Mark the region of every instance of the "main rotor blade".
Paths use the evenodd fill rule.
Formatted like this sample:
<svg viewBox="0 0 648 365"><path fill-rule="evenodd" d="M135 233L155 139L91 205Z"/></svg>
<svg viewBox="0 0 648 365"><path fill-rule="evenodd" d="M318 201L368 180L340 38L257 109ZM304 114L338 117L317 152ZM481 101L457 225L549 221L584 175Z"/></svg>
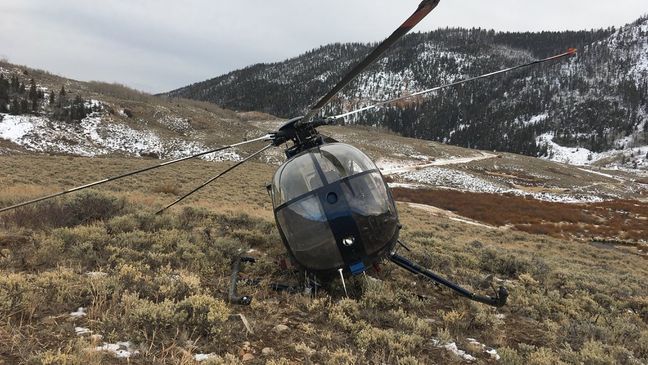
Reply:
<svg viewBox="0 0 648 365"><path fill-rule="evenodd" d="M423 0L420 4L417 9L402 25L380 44L367 56L344 76L334 87L313 106L299 123L300 124L309 122L339 91L352 81L369 66L383 55L383 53L404 35L410 31L415 26L433 10L441 0Z"/></svg>
<svg viewBox="0 0 648 365"><path fill-rule="evenodd" d="M212 182L221 177L230 171L256 156L257 155L274 146L275 145L271 144L258 151L254 153L225 170L216 176L208 180L199 186L188 193L179 198L172 203L159 210L156 214L160 214L169 208L175 205L194 193L203 188Z"/></svg>
<svg viewBox="0 0 648 365"><path fill-rule="evenodd" d="M477 76L443 85L417 92L404 96L380 102L355 110L334 116L324 118L330 120L335 120L360 113L369 110L377 108L399 101L440 90L474 81L480 79L486 78L520 69L570 56L576 55L577 50L571 47L567 52L563 53L543 59L537 60L524 64Z"/></svg>
<svg viewBox="0 0 648 365"><path fill-rule="evenodd" d="M235 147L251 143L266 140L271 140L271 136L269 134L255 139L242 142L214 149L189 156L169 161L152 166L119 175L118 176L110 177L97 181L52 194L24 202L0 209L0 213L6 211L12 210L20 207L32 204L57 197L81 190L120 179L130 176L166 166L184 161Z"/></svg>

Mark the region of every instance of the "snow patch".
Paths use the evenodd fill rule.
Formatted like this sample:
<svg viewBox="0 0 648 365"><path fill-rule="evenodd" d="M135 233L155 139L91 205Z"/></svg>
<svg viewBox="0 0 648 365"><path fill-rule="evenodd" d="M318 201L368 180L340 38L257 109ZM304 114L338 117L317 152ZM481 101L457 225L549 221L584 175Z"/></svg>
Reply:
<svg viewBox="0 0 648 365"><path fill-rule="evenodd" d="M161 118L158 121L160 124L173 131L180 133L186 133L192 130L191 124L190 124L188 119L175 116L166 115Z"/></svg>
<svg viewBox="0 0 648 365"><path fill-rule="evenodd" d="M625 156L625 164L616 162L616 166L626 165L631 166L635 169L644 169L648 168L648 145L644 145L631 147L620 150L612 150L598 153L582 147L565 147L558 144L553 141L554 133L545 133L536 138L539 145L547 145L549 156L543 158L562 163L580 166L586 166L591 165L601 160L617 157L622 155ZM634 137L630 136L618 140L617 144L621 146L627 146L634 143Z"/></svg>
<svg viewBox="0 0 648 365"><path fill-rule="evenodd" d="M538 200L553 202L573 203L594 202L600 202L605 200L597 196L584 194L557 194L545 192L528 192L517 189L512 189L503 185L492 182L462 171L446 168L431 166L419 170L408 172L398 174L405 179L419 183L445 188L456 189L477 193L505 194L507 193L522 196L528 196Z"/></svg>
<svg viewBox="0 0 648 365"><path fill-rule="evenodd" d="M82 307L80 307L75 311L70 313L70 316L77 318L81 318L87 315L86 313L86 309Z"/></svg>
<svg viewBox="0 0 648 365"><path fill-rule="evenodd" d="M211 149L199 142L185 140L178 138L164 140L153 132L145 130L138 130L111 120L103 120L101 112L93 112L78 123L68 123L56 121L37 116L25 115L12 115L0 113L0 138L6 139L33 151L63 153L89 157L114 153L123 153L140 157L146 155L161 158L181 158ZM242 158L234 148L200 157L209 161L240 161Z"/></svg>
<svg viewBox="0 0 648 365"><path fill-rule="evenodd" d="M87 108L91 108L94 110L99 110L103 108L101 101L93 99L90 99L84 103L84 106Z"/></svg>
<svg viewBox="0 0 648 365"><path fill-rule="evenodd" d="M92 332L89 328L81 327L75 327L75 332L77 336L82 336L91 334Z"/></svg>
<svg viewBox="0 0 648 365"><path fill-rule="evenodd" d="M106 343L101 346L94 347L96 351L105 351L111 353L118 358L129 358L138 355L139 351L134 349L134 345L131 342L127 341L126 342Z"/></svg>
<svg viewBox="0 0 648 365"><path fill-rule="evenodd" d="M95 278L106 277L108 274L104 272L92 271L94 272L86 272L85 275L91 277L91 278Z"/></svg>
<svg viewBox="0 0 648 365"><path fill-rule="evenodd" d="M446 344L442 344L439 340L433 339L432 341L433 345L439 348L444 348L449 351L466 361L473 361L477 360L475 357L469 354L465 351L458 348L455 342L448 343Z"/></svg>
<svg viewBox="0 0 648 365"><path fill-rule="evenodd" d="M480 155L465 157L452 157L441 159L435 159L428 156L415 155L419 157L418 160L431 161L430 162L422 164L415 162L417 161L405 160L381 159L376 163L380 170L386 175L395 174L399 174L421 169L434 166L442 166L460 164L466 164L472 162L493 158L498 156L491 154L482 152Z"/></svg>
<svg viewBox="0 0 648 365"><path fill-rule="evenodd" d="M217 356L213 353L206 354L200 353L194 355L194 360L200 362L208 360L215 357Z"/></svg>
<svg viewBox="0 0 648 365"><path fill-rule="evenodd" d="M466 340L472 345L477 347L481 347L483 351L489 355L492 359L497 360L495 361L500 360L500 357L496 350L493 348L488 347L475 339L471 338L467 338Z"/></svg>
<svg viewBox="0 0 648 365"><path fill-rule="evenodd" d="M37 117L30 117L14 116L6 114L0 114L0 138L12 141L12 142L17 143L26 135L27 135L34 130L34 125L43 122L39 120L34 120L30 118L39 118Z"/></svg>
<svg viewBox="0 0 648 365"><path fill-rule="evenodd" d="M554 137L553 133L546 133L541 135L537 139L538 143L547 145L550 160L573 165L583 165L590 164L599 158L595 158L596 153L581 147L563 147L552 141Z"/></svg>
<svg viewBox="0 0 648 365"><path fill-rule="evenodd" d="M521 124L526 127L528 126L532 126L546 120L548 117L548 113L544 113L539 115L534 116L527 120L522 120L518 118L516 121L517 123Z"/></svg>

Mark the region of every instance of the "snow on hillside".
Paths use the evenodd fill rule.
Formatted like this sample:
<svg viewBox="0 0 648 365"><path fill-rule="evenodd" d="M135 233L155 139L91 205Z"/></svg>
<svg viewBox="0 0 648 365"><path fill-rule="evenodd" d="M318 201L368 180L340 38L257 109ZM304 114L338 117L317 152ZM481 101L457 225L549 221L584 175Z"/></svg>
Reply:
<svg viewBox="0 0 648 365"><path fill-rule="evenodd" d="M400 174L404 179L438 187L457 189L464 191L480 193L511 194L522 196L528 196L538 200L553 202L575 203L590 202L600 202L604 200L600 197L587 194L556 194L545 192L529 192L518 189L511 188L504 183L487 180L469 173L448 168L436 167L427 167L423 169Z"/></svg>
<svg viewBox="0 0 648 365"><path fill-rule="evenodd" d="M29 150L41 152L63 153L90 157L115 153L120 153L137 156L151 155L163 158L178 158L201 152L210 148L200 143L177 138L163 139L153 132L146 130L138 130L112 120L108 121L103 119L101 113L96 112L89 115L77 124L61 122L44 117L28 115L12 115L0 113L0 138L8 140ZM224 151L202 157L205 159L213 161L239 161L242 157L235 151Z"/></svg>
<svg viewBox="0 0 648 365"><path fill-rule="evenodd" d="M625 48L627 43L634 45L629 50L627 57L624 61L632 65L628 72L628 76L638 81L641 81L648 77L648 53L644 50L648 49L648 18L637 24L631 24L621 28L617 32L612 35L608 41L611 50Z"/></svg>
<svg viewBox="0 0 648 365"><path fill-rule="evenodd" d="M553 202L578 203L589 202L599 202L605 200L599 196L588 194L558 194L546 192L531 192L511 187L511 184L504 180L495 180L487 179L467 171L461 171L444 166L458 165L498 157L495 155L483 153L470 157L458 157L436 160L426 156L417 156L416 160L406 160L382 159L377 161L377 165L384 175L397 175L412 183L390 183L391 187L422 188L433 186L438 188L457 189L464 191L479 193L504 194L511 194L531 197L538 200Z"/></svg>
<svg viewBox="0 0 648 365"><path fill-rule="evenodd" d="M554 136L553 133L547 133L540 135L537 139L538 143L543 143L547 145L549 154L546 158L550 160L567 164L582 166L591 165L602 160L611 159L616 157L621 159L616 166L619 167L625 165L629 165L637 169L648 169L648 161L646 157L648 153L648 145L626 148L622 150L612 150L599 153L594 152L582 147L565 147L558 144L553 141ZM630 142L627 139L626 143ZM622 162L625 158L625 163ZM626 157L620 157L621 155Z"/></svg>

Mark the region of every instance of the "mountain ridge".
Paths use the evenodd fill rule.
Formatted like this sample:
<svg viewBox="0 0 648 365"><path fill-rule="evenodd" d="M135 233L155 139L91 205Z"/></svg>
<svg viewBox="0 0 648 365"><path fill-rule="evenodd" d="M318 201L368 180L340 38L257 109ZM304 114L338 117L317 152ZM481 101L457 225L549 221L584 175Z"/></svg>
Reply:
<svg viewBox="0 0 648 365"><path fill-rule="evenodd" d="M648 17L644 16L633 23L614 29L573 32L501 33L479 29L452 28L408 35L381 60L358 78L328 106L326 113L337 113L422 89L511 66L563 51L572 46L580 47L580 55L567 63L542 66L505 77L482 81L351 118L347 123L383 126L409 137L429 139L471 148L505 151L552 158L559 153L554 147L587 149L594 156L599 153L628 149L616 154L620 165L642 168L648 165L645 158L636 158L639 152L648 152L645 122L648 111L648 87L645 83L648 64L640 55L648 54L647 31ZM215 78L174 90L166 94L211 102L234 110L257 110L286 117L300 114L332 85L346 69L370 50L372 44L340 43L323 46L283 62L253 65Z"/></svg>

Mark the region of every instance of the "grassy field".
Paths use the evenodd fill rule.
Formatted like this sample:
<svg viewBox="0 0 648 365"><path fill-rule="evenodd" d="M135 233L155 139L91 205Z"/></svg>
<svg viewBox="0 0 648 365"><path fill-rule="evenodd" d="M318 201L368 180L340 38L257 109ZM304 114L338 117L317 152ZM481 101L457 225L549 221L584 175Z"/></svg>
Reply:
<svg viewBox="0 0 648 365"><path fill-rule="evenodd" d="M523 364L640 364L648 362L648 269L644 258L626 251L581 240L470 225L399 204L403 228L402 236L413 251L400 253L479 292L490 293L483 279L492 274L495 285L504 284L511 292L508 306L498 309L472 303L386 263L380 272L351 280L351 297L345 297L339 285L314 296L280 293L268 289L269 282L294 283L298 279L279 265L284 255L264 186L271 177L272 167L251 162L245 170L237 170L164 215L156 216L152 212L229 165L196 161L112 183L99 189L0 216L0 363L53 364L123 363L194 364L194 354L214 354L207 363L332 364L456 364L466 362L446 348L452 343L476 358L473 363ZM155 163L155 159L89 158L24 155L0 157L0 206ZM240 286L240 292L255 297L249 308L225 304L231 258L250 249L259 262L244 269L249 284ZM124 360L96 347L128 341L138 354ZM485 351L492 347L498 351L499 362ZM505 199L496 203L503 211L511 201ZM247 330L239 314L244 315L252 332ZM78 336L75 327L92 331Z"/></svg>

